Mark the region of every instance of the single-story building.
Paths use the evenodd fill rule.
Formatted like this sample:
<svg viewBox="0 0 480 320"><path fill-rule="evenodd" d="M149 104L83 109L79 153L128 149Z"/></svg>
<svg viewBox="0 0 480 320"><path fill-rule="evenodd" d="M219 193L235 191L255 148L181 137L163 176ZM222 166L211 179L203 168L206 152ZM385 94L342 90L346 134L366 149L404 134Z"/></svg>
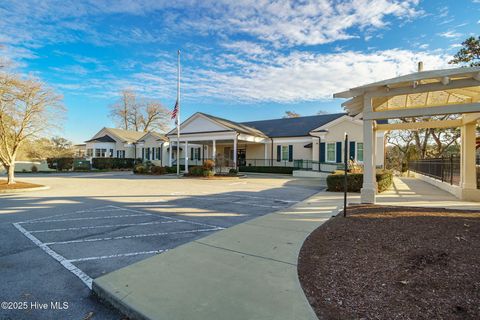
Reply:
<svg viewBox="0 0 480 320"><path fill-rule="evenodd" d="M150 161L157 165L172 166L179 160L181 165L187 164L185 170L188 171L188 166L200 165L207 159L214 160L217 167L232 168L243 166L283 166L316 171L334 171L344 160L344 137L347 132L349 136L349 159L362 163L364 158L362 120L341 113L245 122L237 122L198 112L180 124L180 143L178 147L176 127L165 135L153 132L141 132L110 128L103 128L86 143L86 158L102 157L135 158ZM377 153L384 154L384 134L379 132L377 136ZM383 167L383 157L377 157L377 166Z"/></svg>
<svg viewBox="0 0 480 320"><path fill-rule="evenodd" d="M188 153L181 152L181 163L189 165L198 163L206 159L215 159L217 166L231 167L246 166L286 166L302 168L317 171L331 171L344 161L344 137L347 132L349 136L349 158L358 162L362 163L364 157L362 120L341 113L245 122L237 122L198 112L180 124L180 148L191 149ZM384 154L384 132L379 132L377 136L377 154ZM177 128L165 135L175 147L177 143ZM382 167L384 161L383 157L378 157L376 165ZM169 160L173 157L169 153ZM195 143L195 147L190 146Z"/></svg>
<svg viewBox="0 0 480 320"><path fill-rule="evenodd" d="M86 141L86 158L110 157L117 158L129 158L142 159L146 161L151 161L155 164L164 165L163 161L166 157L169 144L165 136L155 132L142 132L104 127L89 140Z"/></svg>

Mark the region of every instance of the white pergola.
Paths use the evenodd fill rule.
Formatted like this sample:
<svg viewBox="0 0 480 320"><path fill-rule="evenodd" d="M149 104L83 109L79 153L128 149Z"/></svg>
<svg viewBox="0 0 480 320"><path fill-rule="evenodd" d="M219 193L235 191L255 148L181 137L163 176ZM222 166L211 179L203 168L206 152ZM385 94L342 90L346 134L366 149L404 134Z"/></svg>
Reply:
<svg viewBox="0 0 480 320"><path fill-rule="evenodd" d="M364 179L361 194L361 203L375 203L376 190L375 167L375 131L386 130L461 127L461 164L460 195L462 199L480 201L480 194L477 189L475 155L476 126L480 116L480 67L463 67L463 68L423 71L361 86L342 92L334 94L334 98L348 98L342 105L350 115L364 118ZM376 121L382 119L395 119L413 117L422 117L449 114L460 114L461 118L454 120L432 121L423 121L408 123L377 124Z"/></svg>

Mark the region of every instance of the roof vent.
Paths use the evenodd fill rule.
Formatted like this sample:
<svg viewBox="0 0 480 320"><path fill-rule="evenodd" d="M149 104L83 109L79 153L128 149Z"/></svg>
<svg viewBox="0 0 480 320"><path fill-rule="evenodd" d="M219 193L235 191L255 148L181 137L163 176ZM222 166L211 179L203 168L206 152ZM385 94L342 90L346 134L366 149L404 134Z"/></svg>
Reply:
<svg viewBox="0 0 480 320"><path fill-rule="evenodd" d="M419 62L418 63L418 72L422 72L423 70L423 62L421 61Z"/></svg>

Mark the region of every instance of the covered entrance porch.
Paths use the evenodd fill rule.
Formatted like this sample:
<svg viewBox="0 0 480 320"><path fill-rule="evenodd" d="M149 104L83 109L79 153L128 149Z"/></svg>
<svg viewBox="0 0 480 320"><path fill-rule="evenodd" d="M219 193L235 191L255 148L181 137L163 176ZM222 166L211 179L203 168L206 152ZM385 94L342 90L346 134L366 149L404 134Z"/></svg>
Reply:
<svg viewBox="0 0 480 320"><path fill-rule="evenodd" d="M271 146L270 139L259 131L222 119L200 113L196 113L181 124L180 133L180 137L178 137L176 128L166 135L174 149L179 145L180 149L185 151L180 153L179 163L185 166L185 172L188 172L188 167L194 165L202 165L205 160L213 160L215 163L216 170L225 170L229 168L237 168L246 164L247 157L269 159ZM172 154L169 151L169 165L173 164Z"/></svg>

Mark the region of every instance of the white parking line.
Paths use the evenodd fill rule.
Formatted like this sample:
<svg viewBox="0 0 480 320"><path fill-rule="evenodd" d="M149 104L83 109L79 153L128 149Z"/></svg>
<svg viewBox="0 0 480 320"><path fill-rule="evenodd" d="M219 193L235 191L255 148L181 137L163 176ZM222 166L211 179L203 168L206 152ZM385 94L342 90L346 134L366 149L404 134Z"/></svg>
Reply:
<svg viewBox="0 0 480 320"><path fill-rule="evenodd" d="M22 224L41 223L57 222L74 221L88 220L109 219L113 219L126 217L141 216L150 216L153 214L147 213L143 213L141 214L121 215L106 216L94 217L73 218L61 219L46 220L36 221L23 222Z"/></svg>
<svg viewBox="0 0 480 320"><path fill-rule="evenodd" d="M124 257L140 255L151 254L156 254L168 251L168 249L164 249L166 250L156 250L139 252L135 252L122 254L118 254L101 256L88 257L84 258L72 259L68 260L68 262L78 262L96 260L113 258Z"/></svg>
<svg viewBox="0 0 480 320"><path fill-rule="evenodd" d="M170 221L156 221L140 223L131 223L125 224L107 225L91 226L81 227L76 227L62 228L52 229L38 230L28 231L31 233L58 232L65 231L88 230L86 229L108 228L113 227L136 226L151 225L158 224L177 223L182 221L176 220L172 220Z"/></svg>
<svg viewBox="0 0 480 320"><path fill-rule="evenodd" d="M124 208L114 207L110 205L106 205L108 206L97 207L99 208L93 209L81 210L72 212L57 214L44 217L37 218L19 222L20 224L30 222L41 220L58 217L66 216L81 213L89 213L93 212L93 213L97 212L110 211L120 211ZM106 210L97 210L95 209L102 208L108 208L106 207L110 207L114 209Z"/></svg>
<svg viewBox="0 0 480 320"><path fill-rule="evenodd" d="M76 276L91 290L93 281L91 277L75 266L69 261L43 243L29 232L17 223L13 223L14 227L18 229L21 233L29 239L36 245L54 259L63 265L67 270L71 272Z"/></svg>
<svg viewBox="0 0 480 320"><path fill-rule="evenodd" d="M174 221L180 222L191 223L189 224L199 225L207 227L218 228L222 228L222 227L214 225L213 225L187 220L175 218L164 216L153 214L155 216L160 218L169 219L176 220ZM137 213L143 213L143 211L136 210L127 208L123 209L125 210Z"/></svg>
<svg viewBox="0 0 480 320"><path fill-rule="evenodd" d="M47 217L40 218L21 222L13 223L13 226L36 245L80 279L90 290L92 286L93 279L71 262L77 262L97 260L159 253L169 250L165 249L148 251L143 251L81 258L67 259L49 247L49 245L62 244L68 244L88 242L127 239L145 237L161 236L170 234L195 233L220 230L225 228L203 223L154 214L132 209L118 207L112 205L98 208L99 210L85 210ZM39 233L84 230L102 228L140 226L159 224L165 224L168 223L186 223L205 227L201 229L172 232L130 235L113 237L60 241L45 243L36 238L32 233ZM161 221L152 221L148 222L90 226L61 228L38 230L27 230L20 224L48 223L49 222L63 222L87 220L108 219L117 219L125 217L137 217L140 216L152 216L165 220ZM135 214L118 215L95 217L87 217L45 220L49 218L70 215L77 213L92 212L104 212L106 211L128 211Z"/></svg>
<svg viewBox="0 0 480 320"><path fill-rule="evenodd" d="M63 241L45 243L45 245L49 245L70 244L74 243L95 242L100 241L119 240L135 238L149 237L169 235L179 234L196 233L206 232L219 230L223 230L225 228L211 228L207 229L198 229L182 231L164 232L159 233L141 234L122 236L111 237L99 238L83 239Z"/></svg>

